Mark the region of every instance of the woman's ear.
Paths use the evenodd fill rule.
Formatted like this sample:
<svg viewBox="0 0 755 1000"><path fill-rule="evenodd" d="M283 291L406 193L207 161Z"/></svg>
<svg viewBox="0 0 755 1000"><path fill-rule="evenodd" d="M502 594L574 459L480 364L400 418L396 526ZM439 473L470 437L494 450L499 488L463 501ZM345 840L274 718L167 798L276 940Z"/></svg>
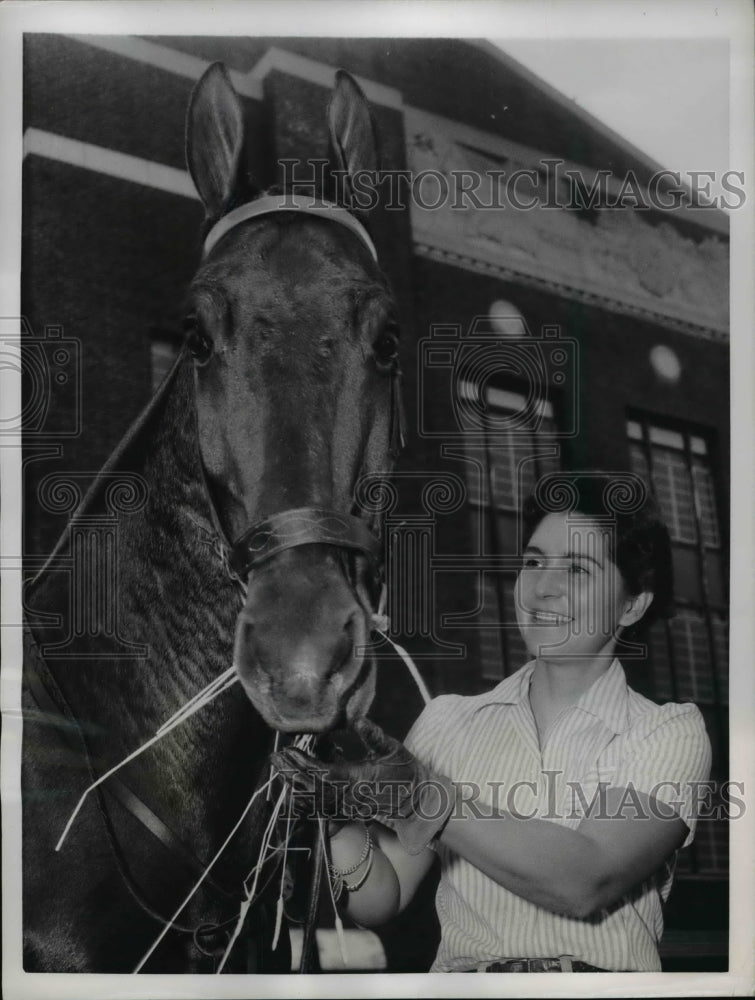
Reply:
<svg viewBox="0 0 755 1000"><path fill-rule="evenodd" d="M626 600L623 613L618 624L622 627L628 627L637 623L643 616L651 604L654 598L654 594L649 591L644 591L639 594L631 596Z"/></svg>

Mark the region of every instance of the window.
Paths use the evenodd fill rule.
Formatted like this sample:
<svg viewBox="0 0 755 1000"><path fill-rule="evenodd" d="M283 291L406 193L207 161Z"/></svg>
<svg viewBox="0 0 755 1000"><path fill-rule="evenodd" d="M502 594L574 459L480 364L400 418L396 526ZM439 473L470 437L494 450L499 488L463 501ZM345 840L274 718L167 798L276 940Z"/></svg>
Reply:
<svg viewBox="0 0 755 1000"><path fill-rule="evenodd" d="M655 696L660 700L695 702L703 713L713 746L713 779L726 777L727 732L725 707L728 702L728 623L726 585L726 556L720 522L709 446L704 437L684 427L665 427L636 414L626 423L632 469L651 485L669 529L673 552L676 613L671 620L654 624L648 640ZM695 872L719 873L728 869L727 824L720 820L701 820L692 851L682 854L682 864Z"/></svg>
<svg viewBox="0 0 755 1000"><path fill-rule="evenodd" d="M681 430L665 428L634 418L626 424L633 470L651 484L670 532L673 546L677 614L667 625L657 624L651 641L655 687L658 697L715 705L725 703L727 696L728 627L725 588L725 560L708 448L703 437Z"/></svg>
<svg viewBox="0 0 755 1000"><path fill-rule="evenodd" d="M728 870L729 850L729 832L728 823L723 819L700 820L702 837L698 850L698 870L712 872Z"/></svg>
<svg viewBox="0 0 755 1000"><path fill-rule="evenodd" d="M691 850L682 851L679 857L679 871L712 874L727 872L729 852L728 848L729 830L727 821L719 818L700 818L698 822L695 838Z"/></svg>
<svg viewBox="0 0 755 1000"><path fill-rule="evenodd" d="M697 704L716 704L716 692L712 672L707 623L700 610L680 607L668 626L658 622L652 630L649 643L653 665L655 693L661 700L693 701ZM710 614L716 665L728 663L728 629L725 616L713 610ZM728 704L728 670L718 670L718 699L722 705ZM669 654L669 636L665 633L668 627L673 648L675 684L672 680L672 667Z"/></svg>
<svg viewBox="0 0 755 1000"><path fill-rule="evenodd" d="M706 443L701 437L663 429L658 427L647 426L653 467L652 474L653 486L674 541L697 544L696 508L705 547L719 549L721 545L717 520L712 477L708 462ZM647 479L651 478L647 460L642 423L630 420L627 425L633 469Z"/></svg>
<svg viewBox="0 0 755 1000"><path fill-rule="evenodd" d="M557 429L552 403L499 386L489 385L483 389L486 418L482 434L470 434L465 443L468 504L474 533L479 540L479 551L487 556L516 554L518 545L517 514L523 500L533 489L540 475L560 469ZM483 570L478 573L478 640L482 680L497 682L521 667L528 657L517 628L514 600L515 573ZM459 386L462 397L478 399L479 388L463 381ZM517 418L526 412L530 415L525 422Z"/></svg>

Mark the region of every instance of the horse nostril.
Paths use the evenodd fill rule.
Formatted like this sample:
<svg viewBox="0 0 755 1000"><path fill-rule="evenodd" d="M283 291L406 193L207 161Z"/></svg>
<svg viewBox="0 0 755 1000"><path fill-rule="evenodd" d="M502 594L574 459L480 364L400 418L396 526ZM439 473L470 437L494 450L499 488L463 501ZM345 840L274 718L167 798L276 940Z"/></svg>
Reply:
<svg viewBox="0 0 755 1000"><path fill-rule="evenodd" d="M338 645L340 654L336 656L334 661L336 669L340 669L353 657L357 655L357 647L360 641L360 613L357 611L353 611L348 616L343 626L342 634L342 638Z"/></svg>
<svg viewBox="0 0 755 1000"><path fill-rule="evenodd" d="M348 615L348 617L343 627L344 632L352 642L356 635L358 628L359 613L355 611Z"/></svg>
<svg viewBox="0 0 755 1000"><path fill-rule="evenodd" d="M252 647L255 641L254 630L255 632L254 624L252 620L244 616L239 621L237 625L236 642L236 646L237 650L248 654Z"/></svg>

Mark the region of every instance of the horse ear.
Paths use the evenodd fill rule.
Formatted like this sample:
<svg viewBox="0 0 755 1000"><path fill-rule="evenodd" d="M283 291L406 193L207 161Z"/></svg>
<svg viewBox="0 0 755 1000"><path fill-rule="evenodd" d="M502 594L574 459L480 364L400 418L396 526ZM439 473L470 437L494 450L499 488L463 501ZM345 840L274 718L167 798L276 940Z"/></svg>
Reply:
<svg viewBox="0 0 755 1000"><path fill-rule="evenodd" d="M337 168L344 173L343 190L344 199L350 204L353 195L351 179L356 172L361 170L374 171L379 170L379 151L373 119L366 99L360 87L351 75L342 69L336 73L336 85L328 109L328 122L331 141L335 155Z"/></svg>
<svg viewBox="0 0 755 1000"><path fill-rule="evenodd" d="M192 180L205 206L208 217L214 219L222 215L232 200L238 180L239 168L244 142L244 125L242 105L233 87L226 68L222 63L216 62L207 69L194 88L187 113L186 132L186 161Z"/></svg>

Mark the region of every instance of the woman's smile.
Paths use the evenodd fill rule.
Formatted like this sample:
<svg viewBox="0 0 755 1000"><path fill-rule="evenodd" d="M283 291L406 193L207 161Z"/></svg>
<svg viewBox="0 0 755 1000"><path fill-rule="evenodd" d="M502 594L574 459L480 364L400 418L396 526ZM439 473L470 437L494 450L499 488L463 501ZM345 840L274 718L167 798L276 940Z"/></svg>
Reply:
<svg viewBox="0 0 755 1000"><path fill-rule="evenodd" d="M541 609L531 609L524 612L533 624L558 625L567 624L573 621L572 617L553 611Z"/></svg>

